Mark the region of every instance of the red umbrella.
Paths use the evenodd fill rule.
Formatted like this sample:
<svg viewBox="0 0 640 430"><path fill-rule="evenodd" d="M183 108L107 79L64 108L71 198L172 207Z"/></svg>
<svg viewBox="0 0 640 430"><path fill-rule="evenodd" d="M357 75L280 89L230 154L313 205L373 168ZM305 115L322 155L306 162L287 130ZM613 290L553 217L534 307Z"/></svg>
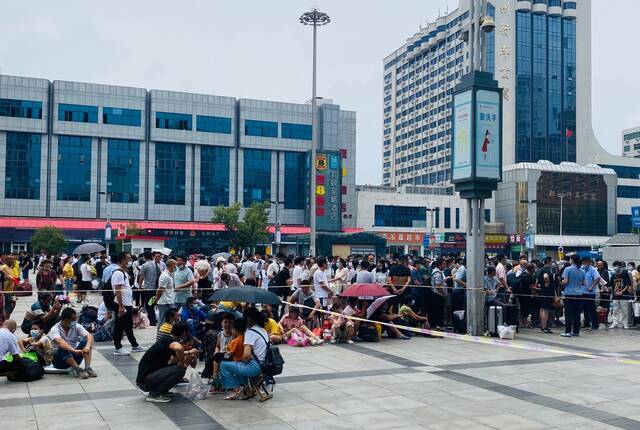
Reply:
<svg viewBox="0 0 640 430"><path fill-rule="evenodd" d="M354 284L340 294L343 297L362 297L366 296L371 297L376 297L385 296L390 293L383 287L377 284Z"/></svg>

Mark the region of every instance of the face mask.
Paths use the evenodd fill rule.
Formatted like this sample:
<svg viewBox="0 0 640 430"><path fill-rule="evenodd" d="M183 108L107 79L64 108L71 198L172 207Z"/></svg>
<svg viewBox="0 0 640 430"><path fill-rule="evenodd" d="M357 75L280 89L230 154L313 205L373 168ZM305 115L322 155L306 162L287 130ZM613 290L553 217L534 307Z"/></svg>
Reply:
<svg viewBox="0 0 640 430"><path fill-rule="evenodd" d="M336 265L336 267L340 268L342 267L342 263L341 262L337 262Z"/></svg>
<svg viewBox="0 0 640 430"><path fill-rule="evenodd" d="M77 322L76 321L72 321L69 323L69 327L71 328L75 328L77 324Z"/></svg>
<svg viewBox="0 0 640 430"><path fill-rule="evenodd" d="M35 338L37 338L39 336L40 332L41 331L35 330L31 330L30 333L30 337Z"/></svg>
<svg viewBox="0 0 640 430"><path fill-rule="evenodd" d="M132 267L132 263L133 264L130 260L127 265L127 267Z"/></svg>

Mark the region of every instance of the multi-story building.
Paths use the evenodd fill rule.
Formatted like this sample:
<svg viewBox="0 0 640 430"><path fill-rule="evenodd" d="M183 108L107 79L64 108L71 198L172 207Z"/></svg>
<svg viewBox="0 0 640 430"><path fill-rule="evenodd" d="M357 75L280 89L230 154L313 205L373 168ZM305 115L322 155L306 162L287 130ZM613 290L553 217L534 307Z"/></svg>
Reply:
<svg viewBox="0 0 640 430"><path fill-rule="evenodd" d="M640 158L640 127L636 127L634 128L626 129L622 131L622 155L626 157Z"/></svg>
<svg viewBox="0 0 640 430"><path fill-rule="evenodd" d="M307 209L309 160L311 146L311 104L297 104L138 88L39 79L0 75L0 216L39 219L73 218L87 220L106 219L144 222L148 221L209 222L215 206L239 202L245 207L256 201L271 201L270 222L291 225L304 226ZM318 116L320 131L319 152L339 154L341 196L338 215L343 228L355 226L355 113L343 110L329 100L319 100ZM1 227L11 227L12 221L5 218ZM0 237L0 242L7 242L11 237Z"/></svg>
<svg viewBox="0 0 640 430"><path fill-rule="evenodd" d="M591 88L591 0L488 0L487 13L495 18L495 31L486 36L484 70L492 73L503 89L503 165L505 169L516 163L535 163L543 159L555 163L579 163L571 168L595 164L614 170L617 175L617 231L629 232L631 223L631 206L640 204L640 162L632 158L611 155L600 146L592 131ZM458 78L469 71L469 39L465 34L469 27L470 0L460 0L458 9L423 28L384 60L383 141L383 185L420 184L449 186L451 127L451 95Z"/></svg>

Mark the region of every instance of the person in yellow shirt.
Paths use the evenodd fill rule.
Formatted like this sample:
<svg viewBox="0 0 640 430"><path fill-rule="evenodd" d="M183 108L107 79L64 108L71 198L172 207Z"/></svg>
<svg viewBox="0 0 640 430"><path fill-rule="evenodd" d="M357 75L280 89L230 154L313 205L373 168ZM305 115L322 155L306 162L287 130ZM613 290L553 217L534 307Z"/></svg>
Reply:
<svg viewBox="0 0 640 430"><path fill-rule="evenodd" d="M68 293L72 291L73 285L73 279L75 275L74 270L69 257L65 253L61 257L63 264L63 272L62 270L65 291Z"/></svg>
<svg viewBox="0 0 640 430"><path fill-rule="evenodd" d="M15 281L20 279L20 274L19 265L14 255L6 255L2 260L3 263L0 267L0 271L2 271L4 275L4 281L0 288L1 289L6 292L11 292L15 291ZM5 319L9 319L15 307L16 303L15 296L12 294L4 294L4 315ZM16 264L18 264L17 269L17 275L15 271Z"/></svg>
<svg viewBox="0 0 640 430"><path fill-rule="evenodd" d="M271 306L267 305L263 310L263 312L267 318L267 322L264 327L265 331L269 334L270 341L274 344L278 344L282 343L283 339L283 333L279 325L272 317L273 315Z"/></svg>

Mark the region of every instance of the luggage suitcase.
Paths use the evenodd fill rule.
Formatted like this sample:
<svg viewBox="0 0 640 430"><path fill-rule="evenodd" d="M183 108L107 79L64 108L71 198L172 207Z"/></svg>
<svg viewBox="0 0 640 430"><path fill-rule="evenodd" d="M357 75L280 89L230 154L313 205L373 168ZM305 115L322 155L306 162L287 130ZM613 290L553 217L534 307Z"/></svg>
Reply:
<svg viewBox="0 0 640 430"><path fill-rule="evenodd" d="M464 334L466 334L467 330L466 322L465 311L455 311L453 314L452 320L453 324L454 332Z"/></svg>
<svg viewBox="0 0 640 430"><path fill-rule="evenodd" d="M497 337L499 334L498 327L503 325L503 306L490 306L488 313L488 330L492 337Z"/></svg>

